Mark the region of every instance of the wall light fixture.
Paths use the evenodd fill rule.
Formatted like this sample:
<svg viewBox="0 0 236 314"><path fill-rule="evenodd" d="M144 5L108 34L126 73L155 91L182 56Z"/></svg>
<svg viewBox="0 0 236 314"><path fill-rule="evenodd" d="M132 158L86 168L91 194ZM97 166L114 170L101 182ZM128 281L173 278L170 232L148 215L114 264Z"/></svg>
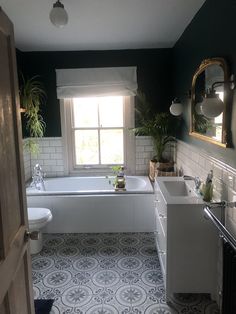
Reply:
<svg viewBox="0 0 236 314"><path fill-rule="evenodd" d="M234 80L230 80L232 81L221 81L213 83L210 89L207 91L205 96L201 104L200 108L203 115L208 118L214 118L218 116L223 112L224 108L224 103L220 98L215 89L217 85L228 85L229 89L233 90L235 88L235 84Z"/></svg>
<svg viewBox="0 0 236 314"><path fill-rule="evenodd" d="M178 99L179 98L175 98L172 102L172 103L169 109L171 114L175 116L180 116L183 112L183 106Z"/></svg>

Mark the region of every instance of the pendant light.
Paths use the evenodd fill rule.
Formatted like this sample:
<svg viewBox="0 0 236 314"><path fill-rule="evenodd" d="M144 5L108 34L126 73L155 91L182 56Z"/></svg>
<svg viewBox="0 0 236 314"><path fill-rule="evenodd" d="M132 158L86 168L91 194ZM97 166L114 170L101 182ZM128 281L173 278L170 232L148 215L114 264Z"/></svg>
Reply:
<svg viewBox="0 0 236 314"><path fill-rule="evenodd" d="M49 15L51 23L55 26L59 28L61 28L65 26L68 22L68 15L65 9L64 10L64 5L59 1L61 0L57 0L53 5L53 7L51 11L50 10L50 15Z"/></svg>

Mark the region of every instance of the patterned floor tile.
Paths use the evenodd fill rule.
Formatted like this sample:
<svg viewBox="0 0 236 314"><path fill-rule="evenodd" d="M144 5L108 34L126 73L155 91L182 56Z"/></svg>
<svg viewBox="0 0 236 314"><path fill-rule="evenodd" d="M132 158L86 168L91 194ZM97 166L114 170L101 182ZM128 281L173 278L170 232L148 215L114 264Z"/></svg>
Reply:
<svg viewBox="0 0 236 314"><path fill-rule="evenodd" d="M34 287L34 298L55 299L51 314L124 314L202 314L219 314L217 307L206 295L175 295L170 303L166 304L165 292L160 265L155 245L154 235L150 233L124 233L88 234L44 234L43 249L39 254L32 256L32 275Z"/></svg>

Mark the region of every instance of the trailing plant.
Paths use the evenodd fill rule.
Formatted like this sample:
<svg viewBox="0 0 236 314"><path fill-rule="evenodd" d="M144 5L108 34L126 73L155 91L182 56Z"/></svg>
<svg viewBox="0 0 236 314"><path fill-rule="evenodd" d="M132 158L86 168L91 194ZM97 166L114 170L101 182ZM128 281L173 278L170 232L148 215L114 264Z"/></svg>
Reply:
<svg viewBox="0 0 236 314"><path fill-rule="evenodd" d="M136 115L138 118L138 126L133 129L136 135L140 135L151 136L153 140L154 148L155 152L155 156L153 156L153 160L159 162L164 162L166 161L163 156L163 153L168 143L176 141L175 137L175 133L177 122L176 118L170 114L165 112L152 114L151 107L149 103L148 103L144 94L139 92L138 97L138 101L136 107Z"/></svg>
<svg viewBox="0 0 236 314"><path fill-rule="evenodd" d="M26 145L29 151L34 154L38 154L38 144L36 138L43 137L45 130L46 125L40 113L40 108L41 104L45 102L46 94L43 87L42 83L36 78L39 76L34 76L26 81L22 75L22 84L20 88L20 99L21 105L25 110L24 116L26 117L26 128L28 131L31 138Z"/></svg>

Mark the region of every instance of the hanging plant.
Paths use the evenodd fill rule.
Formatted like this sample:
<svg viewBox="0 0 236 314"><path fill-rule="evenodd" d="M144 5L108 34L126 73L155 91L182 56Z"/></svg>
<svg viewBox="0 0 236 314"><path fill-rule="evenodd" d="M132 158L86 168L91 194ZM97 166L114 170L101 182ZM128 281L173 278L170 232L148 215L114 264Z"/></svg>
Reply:
<svg viewBox="0 0 236 314"><path fill-rule="evenodd" d="M39 152L39 146L37 142L37 138L43 137L45 130L46 125L40 113L40 105L45 102L46 94L42 84L37 78L39 76L35 76L29 79L25 80L22 75L22 85L20 89L20 101L21 105L25 110L24 115L26 118L26 128L28 131L31 139L27 141L26 145L25 145L28 151L35 155Z"/></svg>

